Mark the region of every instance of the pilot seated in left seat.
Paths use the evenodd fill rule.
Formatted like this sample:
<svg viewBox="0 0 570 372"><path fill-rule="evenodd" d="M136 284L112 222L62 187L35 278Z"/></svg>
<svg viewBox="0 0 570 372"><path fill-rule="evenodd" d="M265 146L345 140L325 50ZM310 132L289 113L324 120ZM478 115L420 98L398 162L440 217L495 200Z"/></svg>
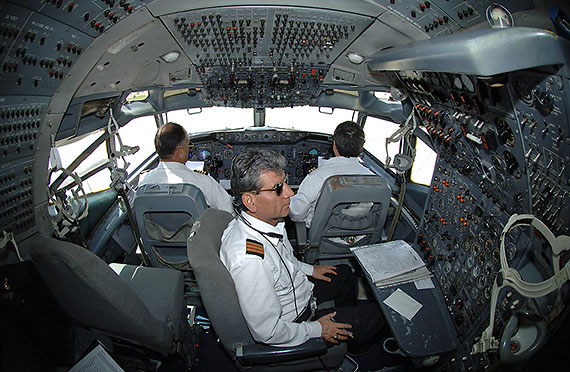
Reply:
<svg viewBox="0 0 570 372"><path fill-rule="evenodd" d="M286 182L284 156L270 150L250 148L234 157L231 172L231 186L240 209L235 219L230 222L223 235L219 258L231 274L244 317L253 337L256 341L276 346L295 346L303 343L310 338L322 337L333 345L341 341L348 341L349 353L354 345L365 345L379 334L385 323L384 319L376 303L356 305L356 294L351 271L347 265L332 266L324 265L313 266L296 260L282 219L289 214L289 200L293 192ZM316 309L316 305L334 299L336 307L327 309Z"/></svg>
<svg viewBox="0 0 570 372"><path fill-rule="evenodd" d="M185 163L188 159L189 153L193 145L189 140L187 131L180 125L173 122L169 122L158 129L155 138L155 145L156 151L160 160L158 166L147 173L142 175L139 181L139 187L148 184L191 184L199 188L202 192L208 205L213 208L224 210L233 214L234 212L231 197L219 183L210 176L197 173L185 166Z"/></svg>

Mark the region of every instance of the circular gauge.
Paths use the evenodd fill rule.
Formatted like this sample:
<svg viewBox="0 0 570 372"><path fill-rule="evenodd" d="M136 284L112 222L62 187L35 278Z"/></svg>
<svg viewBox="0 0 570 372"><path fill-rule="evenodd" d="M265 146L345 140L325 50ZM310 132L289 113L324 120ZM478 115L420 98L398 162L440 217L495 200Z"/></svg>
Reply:
<svg viewBox="0 0 570 372"><path fill-rule="evenodd" d="M486 259L486 257L484 253L482 251L478 256L478 260L480 264L484 264L484 263Z"/></svg>
<svg viewBox="0 0 570 372"><path fill-rule="evenodd" d="M500 28L511 27L515 24L512 16L510 12L504 7L496 3L489 5L486 11L486 17L488 22L492 28Z"/></svg>
<svg viewBox="0 0 570 372"><path fill-rule="evenodd" d="M484 296L486 300L490 300L491 296L491 287L486 287L484 290Z"/></svg>
<svg viewBox="0 0 570 372"><path fill-rule="evenodd" d="M491 263L487 263L484 268L484 273L486 276L487 277L491 278L494 273L493 265Z"/></svg>
<svg viewBox="0 0 570 372"><path fill-rule="evenodd" d="M477 281L476 281L478 289L483 289L485 287L486 281L486 277L485 275L481 275L477 277Z"/></svg>
<svg viewBox="0 0 570 372"><path fill-rule="evenodd" d="M464 281L461 277L457 279L455 283L458 290L462 288L464 283Z"/></svg>
<svg viewBox="0 0 570 372"><path fill-rule="evenodd" d="M230 149L226 149L224 152L224 159L229 159L233 158L233 150Z"/></svg>
<svg viewBox="0 0 570 372"><path fill-rule="evenodd" d="M496 280L498 273L497 271L493 271L490 277L489 285L490 283L491 285L487 288L490 288L492 284L493 284L497 281Z"/></svg>
<svg viewBox="0 0 570 372"><path fill-rule="evenodd" d="M506 150L503 153L507 171L512 175L514 175L519 166L519 164L517 160L513 154L510 151Z"/></svg>
<svg viewBox="0 0 570 372"><path fill-rule="evenodd" d="M453 87L457 89L461 89L463 88L463 84L461 79L460 76L455 76L453 80Z"/></svg>
<svg viewBox="0 0 570 372"><path fill-rule="evenodd" d="M504 164L502 160L499 156L495 155L493 155L491 160L492 160L493 167L494 167L497 172L502 172L503 170L503 164Z"/></svg>
<svg viewBox="0 0 570 372"><path fill-rule="evenodd" d="M445 87L451 87L451 82L450 78L446 73L442 73L440 76L442 82Z"/></svg>
<svg viewBox="0 0 570 372"><path fill-rule="evenodd" d="M490 253L494 246L493 240L489 239L485 240L484 248L487 253Z"/></svg>
<svg viewBox="0 0 570 372"><path fill-rule="evenodd" d="M509 125L504 119L497 117L495 120L495 124L497 128L498 132L499 142L504 145L508 146L512 148L514 147L516 142L514 133L513 132Z"/></svg>
<svg viewBox="0 0 570 372"><path fill-rule="evenodd" d="M494 263L498 263L500 258L500 253L498 249L496 248L495 248L492 253L492 258Z"/></svg>
<svg viewBox="0 0 570 372"><path fill-rule="evenodd" d="M465 262L465 264L468 268L472 268L475 262L475 260L472 255L468 256Z"/></svg>
<svg viewBox="0 0 570 372"><path fill-rule="evenodd" d="M447 273L451 272L452 266L450 262L448 261L446 261L443 266L444 272Z"/></svg>
<svg viewBox="0 0 570 372"><path fill-rule="evenodd" d="M506 257L508 262L510 262L515 258L517 251L516 245L514 243L510 242L505 246L505 251Z"/></svg>
<svg viewBox="0 0 570 372"><path fill-rule="evenodd" d="M204 161L202 160L206 160L210 158L211 158L212 154L209 150L205 149L203 149L199 151L198 155L198 159Z"/></svg>
<svg viewBox="0 0 570 372"><path fill-rule="evenodd" d="M457 237L453 242L453 246L452 247L454 251L458 251L460 248L460 241Z"/></svg>
<svg viewBox="0 0 570 372"><path fill-rule="evenodd" d="M479 243L478 242L474 242L472 245L472 249L473 253L477 253L479 251L480 247Z"/></svg>
<svg viewBox="0 0 570 372"><path fill-rule="evenodd" d="M309 155L314 156L318 156L318 150L314 148L308 151L308 153Z"/></svg>
<svg viewBox="0 0 570 372"><path fill-rule="evenodd" d="M479 289L476 287L472 287L470 294L472 299L475 300L479 297Z"/></svg>
<svg viewBox="0 0 570 372"><path fill-rule="evenodd" d="M477 266L474 266L471 272L471 274L473 278L477 278L480 274L480 266L476 265Z"/></svg>
<svg viewBox="0 0 570 372"><path fill-rule="evenodd" d="M472 78L469 76L462 74L460 78L464 88L468 91L472 93L476 92L475 91L475 84Z"/></svg>
<svg viewBox="0 0 570 372"><path fill-rule="evenodd" d="M454 268L453 268L455 272L460 272L463 268L463 266L459 260L457 260L454 265Z"/></svg>
<svg viewBox="0 0 570 372"><path fill-rule="evenodd" d="M478 147L472 147L473 154L474 153L477 157L480 153L480 151Z"/></svg>
<svg viewBox="0 0 570 372"><path fill-rule="evenodd" d="M467 253L470 251L471 247L472 240L469 237L465 239L463 243L463 251Z"/></svg>
<svg viewBox="0 0 570 372"><path fill-rule="evenodd" d="M475 158L474 161L474 163L479 173L481 173L483 170L483 165L480 159L479 158Z"/></svg>

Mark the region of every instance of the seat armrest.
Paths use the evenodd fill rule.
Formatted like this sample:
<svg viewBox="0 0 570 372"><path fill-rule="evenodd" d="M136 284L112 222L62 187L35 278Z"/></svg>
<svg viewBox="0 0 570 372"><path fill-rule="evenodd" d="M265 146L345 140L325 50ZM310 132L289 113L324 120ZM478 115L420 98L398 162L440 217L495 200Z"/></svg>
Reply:
<svg viewBox="0 0 570 372"><path fill-rule="evenodd" d="M302 222L294 221L297 240L297 248L298 252L303 252L305 247L307 243L307 229L305 223L306 222L300 221Z"/></svg>
<svg viewBox="0 0 570 372"><path fill-rule="evenodd" d="M317 356L325 354L327 350L326 343L323 338L311 338L303 344L292 347L281 347L259 344L241 345L236 348L236 356L239 363L244 366L250 366L266 364L281 363L294 360L298 360Z"/></svg>

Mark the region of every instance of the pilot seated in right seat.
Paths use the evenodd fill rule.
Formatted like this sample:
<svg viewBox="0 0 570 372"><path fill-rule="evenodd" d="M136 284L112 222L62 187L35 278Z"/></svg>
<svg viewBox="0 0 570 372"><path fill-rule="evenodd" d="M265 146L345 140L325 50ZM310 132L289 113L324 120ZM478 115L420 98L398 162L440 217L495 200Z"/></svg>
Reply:
<svg viewBox="0 0 570 372"><path fill-rule="evenodd" d="M311 222L314 214L316 201L318 200L322 187L327 178L337 175L373 175L374 173L359 162L358 157L362 152L365 141L365 135L363 129L357 124L351 121L345 121L337 126L333 135L333 152L335 157L324 161L319 167L306 176L300 185L297 194L290 198L290 211L289 215L292 220L300 222L304 221L307 228L311 227Z"/></svg>

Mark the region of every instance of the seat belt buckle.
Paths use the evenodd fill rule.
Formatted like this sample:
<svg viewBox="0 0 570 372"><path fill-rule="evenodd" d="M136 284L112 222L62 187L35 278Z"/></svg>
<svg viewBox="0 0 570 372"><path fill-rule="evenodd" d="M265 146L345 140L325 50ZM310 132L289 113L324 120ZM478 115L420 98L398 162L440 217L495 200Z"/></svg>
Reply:
<svg viewBox="0 0 570 372"><path fill-rule="evenodd" d="M314 316L316 312L317 306L317 301L316 297L312 296L309 303L310 308L311 312L311 313L310 319L312 319Z"/></svg>

